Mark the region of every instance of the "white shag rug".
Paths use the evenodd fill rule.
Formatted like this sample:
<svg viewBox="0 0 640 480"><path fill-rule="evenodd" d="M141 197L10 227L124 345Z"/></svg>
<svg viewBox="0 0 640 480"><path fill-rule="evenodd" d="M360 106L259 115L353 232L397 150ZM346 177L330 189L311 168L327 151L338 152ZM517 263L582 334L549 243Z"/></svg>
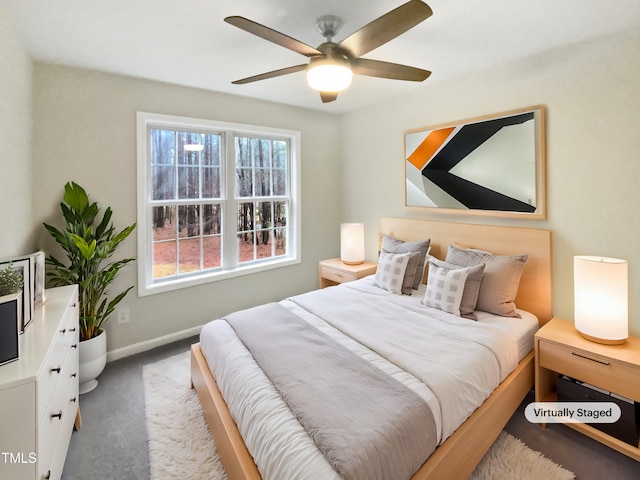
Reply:
<svg viewBox="0 0 640 480"><path fill-rule="evenodd" d="M150 480L226 480L226 476L202 413L197 395L190 387L189 351L143 367L143 376L145 396L145 412L149 444ZM469 480L541 480L570 480L575 478L574 474L556 464L506 432L502 432L471 476Z"/></svg>

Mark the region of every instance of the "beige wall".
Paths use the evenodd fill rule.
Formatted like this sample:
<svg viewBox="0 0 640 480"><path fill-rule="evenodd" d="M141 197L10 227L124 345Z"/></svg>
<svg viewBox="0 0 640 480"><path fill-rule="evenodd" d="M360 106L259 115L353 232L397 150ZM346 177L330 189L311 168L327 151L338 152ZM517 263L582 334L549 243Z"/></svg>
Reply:
<svg viewBox="0 0 640 480"><path fill-rule="evenodd" d="M32 228L33 223L31 201L31 86L32 64L25 50L18 40L4 6L0 3L0 143L1 147L0 160L0 258L30 253L36 246Z"/></svg>
<svg viewBox="0 0 640 480"><path fill-rule="evenodd" d="M640 250L637 246L640 235L640 133L640 59L637 48L640 43L640 28L625 33L555 51L446 82L426 84L419 92L346 115L342 119L345 133L343 151L345 178L351 179L344 198L345 218L365 222L368 235L367 257L374 260L377 246L376 232L380 216L435 218L458 221L520 224L553 230L553 274L554 315L571 319L573 314L573 256L580 254L602 255L623 258L629 261L630 285L630 332L640 336ZM538 104L546 105L547 125L548 221L499 221L479 217L441 216L426 210L404 208L403 131Z"/></svg>
<svg viewBox="0 0 640 480"><path fill-rule="evenodd" d="M228 312L281 298L317 287L317 261L336 254L339 225L340 187L339 124L334 116L262 101L114 75L36 63L34 73L34 203L38 206L35 216L36 225L46 221L61 225L58 205L62 197L64 184L72 180L82 185L94 200L113 209L117 229L136 221L136 110L300 130L302 137L302 264L171 292L138 298L133 289L122 303L130 309L131 322L120 325L113 319L107 324L109 351L195 327ZM137 284L135 267L126 267L118 281L118 288ZM133 234L122 246L121 256L136 256L136 238ZM54 251L52 242L42 227L39 242L48 251Z"/></svg>

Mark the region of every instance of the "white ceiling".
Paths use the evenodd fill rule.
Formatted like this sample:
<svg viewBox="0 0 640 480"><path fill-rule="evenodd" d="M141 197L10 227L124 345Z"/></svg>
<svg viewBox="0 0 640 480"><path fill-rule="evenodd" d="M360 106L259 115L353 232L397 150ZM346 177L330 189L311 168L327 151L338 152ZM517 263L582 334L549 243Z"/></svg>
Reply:
<svg viewBox="0 0 640 480"><path fill-rule="evenodd" d="M224 23L223 18L232 15L244 16L315 47L324 41L315 27L316 17L328 14L339 15L345 24L334 40L339 41L371 21L402 4L404 0L164 0L0 0L4 3L27 50L37 60L139 77L257 98L331 112L346 112L410 90L428 88L429 84L540 52L640 25L640 0L616 0L608 2L583 0L426 0L435 14L415 27L364 57L409 65L433 71L431 77L420 83L355 76L351 87L330 104L322 104L317 93L308 88L303 72L244 85L232 85L230 81L306 62L307 58Z"/></svg>

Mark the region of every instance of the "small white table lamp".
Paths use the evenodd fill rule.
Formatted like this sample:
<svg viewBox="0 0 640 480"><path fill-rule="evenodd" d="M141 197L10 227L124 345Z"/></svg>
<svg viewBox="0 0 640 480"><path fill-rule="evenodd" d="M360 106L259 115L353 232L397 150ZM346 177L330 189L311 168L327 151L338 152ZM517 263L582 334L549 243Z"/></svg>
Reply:
<svg viewBox="0 0 640 480"><path fill-rule="evenodd" d="M360 223L345 223L341 225L341 255L340 257L343 263L349 265L354 265L363 264L365 257L364 224Z"/></svg>
<svg viewBox="0 0 640 480"><path fill-rule="evenodd" d="M614 345L623 344L628 336L628 268L627 261L614 258L590 256L574 256L574 319L576 328L582 336L594 342Z"/></svg>

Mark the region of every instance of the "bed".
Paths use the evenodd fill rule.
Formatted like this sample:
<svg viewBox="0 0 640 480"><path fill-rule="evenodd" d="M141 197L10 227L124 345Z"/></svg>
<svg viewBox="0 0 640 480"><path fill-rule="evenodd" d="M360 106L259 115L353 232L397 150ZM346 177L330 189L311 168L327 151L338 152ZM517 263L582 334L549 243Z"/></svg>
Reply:
<svg viewBox="0 0 640 480"><path fill-rule="evenodd" d="M464 224L407 219L383 218L381 222L381 234L409 242L430 238L430 256L444 260L451 244L461 249L471 248L506 256L526 253L528 257L521 276L515 301L519 312L530 312L541 326L551 318L551 232L542 229ZM410 478L417 479L445 478L467 478L504 426L533 384L533 351L516 347L518 357L506 376L481 404L451 433L442 433L452 427L438 424L437 435L447 439L442 442L438 440L436 449ZM210 368L202 348L203 339L192 347L191 381L198 394L206 418L229 479L257 479L262 478L247 445L253 443L253 450L260 450L268 441L258 440L258 448L253 434L248 434L246 443L240 432L246 428L247 419L239 421L240 430L230 411L240 408L232 404L230 410L211 371L221 367ZM333 288L342 295L348 289L362 290L358 295L372 294L369 289L375 288L374 280L368 279ZM301 477L307 472L312 479L316 471L315 463L305 460L297 471ZM288 433L284 433L274 442L286 444ZM294 302L283 304L293 310L301 307ZM387 303L395 301L398 294L384 297ZM300 301L313 301L315 293L304 298ZM255 455L259 460L266 453L257 451ZM416 296L424 295L422 290ZM263 466L262 471L270 471Z"/></svg>

